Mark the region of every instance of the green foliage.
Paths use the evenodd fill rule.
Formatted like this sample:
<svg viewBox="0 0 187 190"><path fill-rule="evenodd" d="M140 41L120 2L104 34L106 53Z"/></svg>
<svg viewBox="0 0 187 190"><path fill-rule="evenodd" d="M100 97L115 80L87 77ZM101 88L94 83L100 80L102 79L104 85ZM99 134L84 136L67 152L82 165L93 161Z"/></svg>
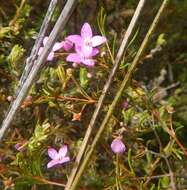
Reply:
<svg viewBox="0 0 187 190"><path fill-rule="evenodd" d="M11 65L15 65L17 62L18 64L18 62L23 55L24 51L25 51L22 47L17 44L15 45L14 46L11 51L8 57L7 58L9 62Z"/></svg>
<svg viewBox="0 0 187 190"><path fill-rule="evenodd" d="M50 125L48 122L46 122L41 125L37 124L35 128L35 130L32 137L31 138L28 143L28 150L32 152L37 151L42 145L43 144L46 142L49 135L51 126Z"/></svg>

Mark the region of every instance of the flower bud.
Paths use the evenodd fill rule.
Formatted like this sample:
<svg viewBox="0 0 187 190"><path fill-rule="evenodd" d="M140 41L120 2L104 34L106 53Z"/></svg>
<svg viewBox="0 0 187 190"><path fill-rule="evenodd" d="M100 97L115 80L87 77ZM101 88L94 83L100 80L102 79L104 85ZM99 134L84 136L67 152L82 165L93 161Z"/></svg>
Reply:
<svg viewBox="0 0 187 190"><path fill-rule="evenodd" d="M113 152L117 154L121 154L125 152L126 148L124 144L121 140L122 139L117 138L113 140L111 144L111 148Z"/></svg>
<svg viewBox="0 0 187 190"><path fill-rule="evenodd" d="M72 65L75 69L76 68L78 67L78 64L74 62Z"/></svg>
<svg viewBox="0 0 187 190"><path fill-rule="evenodd" d="M101 57L104 57L106 54L106 52L104 51L101 52Z"/></svg>
<svg viewBox="0 0 187 190"><path fill-rule="evenodd" d="M128 109L129 105L128 101L126 99L122 104L123 107L126 111Z"/></svg>
<svg viewBox="0 0 187 190"><path fill-rule="evenodd" d="M31 97L30 95L26 97L25 101L31 102L32 100L32 95Z"/></svg>
<svg viewBox="0 0 187 190"><path fill-rule="evenodd" d="M13 96L8 96L7 99L7 101L11 102L13 100Z"/></svg>
<svg viewBox="0 0 187 190"><path fill-rule="evenodd" d="M88 78L92 78L93 77L91 73L87 73L87 76Z"/></svg>

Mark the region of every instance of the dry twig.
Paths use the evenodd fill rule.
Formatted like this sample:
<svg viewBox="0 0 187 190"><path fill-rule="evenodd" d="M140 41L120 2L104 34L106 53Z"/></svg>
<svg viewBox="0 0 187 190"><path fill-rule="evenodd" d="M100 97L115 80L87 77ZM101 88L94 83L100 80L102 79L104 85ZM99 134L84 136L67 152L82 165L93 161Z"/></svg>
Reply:
<svg viewBox="0 0 187 190"><path fill-rule="evenodd" d="M127 72L123 81L111 105L110 106L108 111L94 139L92 144L90 146L88 151L84 158L80 167L79 168L78 172L77 172L72 184L68 190L75 190L76 186L77 186L82 175L86 167L95 148L104 131L110 118L124 90L132 76L136 68L139 63L139 61L145 50L152 35L153 34L160 19L162 14L164 11L166 7L169 2L169 0L164 0L154 20L149 29L132 63L129 67L128 72Z"/></svg>
<svg viewBox="0 0 187 190"><path fill-rule="evenodd" d="M132 34L134 28L136 24L140 14L143 8L144 4L146 0L140 0L136 10L128 28L118 52L114 62L114 65L112 70L104 87L101 95L98 101L98 103L86 132L85 136L82 143L78 154L76 158L75 164L68 179L65 190L68 190L72 183L77 171L81 161L82 157L84 153L93 128L102 106L105 98L108 91L119 66L121 58L122 58L124 52L127 47L129 40Z"/></svg>
<svg viewBox="0 0 187 190"><path fill-rule="evenodd" d="M64 28L75 7L77 1L75 0L68 0L57 21L50 35L46 45L43 50L41 56L39 56L34 66L31 70L19 93L15 100L12 104L10 109L7 114L4 120L3 121L0 131L0 141L1 141L4 135L4 134L10 125L13 119L21 104L31 87L40 69L42 64L46 61L47 57L53 46L58 36L58 35Z"/></svg>

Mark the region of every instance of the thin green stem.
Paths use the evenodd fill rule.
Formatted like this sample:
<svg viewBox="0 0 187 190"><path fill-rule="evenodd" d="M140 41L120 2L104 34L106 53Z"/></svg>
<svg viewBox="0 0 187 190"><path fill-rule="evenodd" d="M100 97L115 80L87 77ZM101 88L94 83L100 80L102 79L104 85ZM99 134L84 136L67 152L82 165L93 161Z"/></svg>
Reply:
<svg viewBox="0 0 187 190"><path fill-rule="evenodd" d="M10 21L9 26L13 26L16 22L17 20L20 16L22 10L26 2L26 0L22 0L18 9L17 10L15 15L13 19Z"/></svg>
<svg viewBox="0 0 187 190"><path fill-rule="evenodd" d="M92 99L81 86L77 81L73 75L71 75L71 78L75 84L80 93L87 99L90 99L88 100Z"/></svg>
<svg viewBox="0 0 187 190"><path fill-rule="evenodd" d="M151 36L153 34L160 19L162 14L166 7L169 2L169 0L164 0L160 8L145 37L133 61L129 68L121 85L111 105L110 106L108 111L96 135L94 139L92 144L91 144L90 148L85 156L84 161L83 159L82 164L79 169L75 177L71 186L68 190L75 190L84 171L96 146L100 138L106 127L106 125L112 114L122 94L130 79L138 64L140 59L144 52L147 46Z"/></svg>
<svg viewBox="0 0 187 190"><path fill-rule="evenodd" d="M134 177L135 175L135 173L133 169L131 159L132 161L131 156L131 151L133 150L129 149L128 152L128 164L131 172Z"/></svg>
<svg viewBox="0 0 187 190"><path fill-rule="evenodd" d="M117 190L121 189L119 187L119 182L120 184L119 179L119 156L120 155L116 154L116 184Z"/></svg>

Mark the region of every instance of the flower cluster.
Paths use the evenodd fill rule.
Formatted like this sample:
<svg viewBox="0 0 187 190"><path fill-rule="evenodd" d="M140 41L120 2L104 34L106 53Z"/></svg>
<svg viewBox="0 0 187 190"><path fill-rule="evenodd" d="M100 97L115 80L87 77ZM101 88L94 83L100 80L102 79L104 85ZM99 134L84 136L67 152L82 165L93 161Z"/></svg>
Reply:
<svg viewBox="0 0 187 190"><path fill-rule="evenodd" d="M56 42L53 47L47 58L48 61L52 61L54 58L55 52L61 49L68 51L72 49L74 46L74 52L69 53L65 60L68 62L72 62L73 64L74 65L81 64L88 67L93 67L95 64L94 56L96 56L99 52L98 46L106 42L106 38L103 36L97 35L93 36L93 33L91 28L89 24L88 23L84 23L81 29L80 35L75 34L67 36L64 41L60 42ZM48 162L47 167L48 168L55 167L53 166L63 164L70 161L70 157L68 156L67 155L68 149L66 145L63 145L58 151L53 148L48 148L48 155L51 159L52 160ZM111 146L112 151L116 154L121 154L125 152L126 148L124 144L121 140L120 138L117 138L112 141ZM49 37L45 37L43 41L43 46L45 46L47 42L48 38ZM40 47L38 54L39 55L42 53L43 47ZM125 108L129 106L125 102L124 106Z"/></svg>
<svg viewBox="0 0 187 190"><path fill-rule="evenodd" d="M56 42L53 47L51 52L49 54L47 58L48 61L52 61L54 58L54 52L55 52L63 48L65 51L69 51L73 46L73 44L71 42L67 41L64 41L60 42ZM43 41L43 46L45 46L47 42L49 37L46 36ZM42 52L44 47L40 47L39 52L38 50L38 55L41 55Z"/></svg>
<svg viewBox="0 0 187 190"><path fill-rule="evenodd" d="M53 47L51 52L49 54L47 59L48 61L52 61L54 57L54 52L64 48L65 51L69 51L74 46L75 53L70 53L66 58L67 63L68 62L72 62L77 64L81 64L86 66L91 67L95 65L95 60L92 58L97 55L99 52L98 46L106 42L106 38L102 36L98 35L94 36L91 28L89 24L85 22L81 29L80 35L75 35L77 34L67 36L64 41L60 42L56 42ZM47 42L48 38L49 37L45 37L43 41L43 46L45 46ZM44 47L40 47L38 54L39 55L40 55Z"/></svg>

